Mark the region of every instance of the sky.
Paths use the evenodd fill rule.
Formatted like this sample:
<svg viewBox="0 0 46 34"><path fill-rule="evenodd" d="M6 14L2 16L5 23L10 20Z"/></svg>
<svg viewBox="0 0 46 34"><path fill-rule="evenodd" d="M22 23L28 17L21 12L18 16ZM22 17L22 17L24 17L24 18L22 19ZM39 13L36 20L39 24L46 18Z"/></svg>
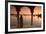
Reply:
<svg viewBox="0 0 46 34"><path fill-rule="evenodd" d="M31 14L31 11L30 13L31 9L27 7L22 7L20 10L20 14ZM36 6L34 9L34 14L33 12L34 15L41 14L42 13L41 8L41 6ZM17 14L16 9L16 7L12 6L11 5L10 10L11 12L9 13L13 14Z"/></svg>

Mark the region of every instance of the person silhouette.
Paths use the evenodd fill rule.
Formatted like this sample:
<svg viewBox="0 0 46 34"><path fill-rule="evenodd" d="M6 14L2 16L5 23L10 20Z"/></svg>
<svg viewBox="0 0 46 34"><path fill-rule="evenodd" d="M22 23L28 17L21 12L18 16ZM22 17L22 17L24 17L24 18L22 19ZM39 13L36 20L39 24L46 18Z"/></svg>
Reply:
<svg viewBox="0 0 46 34"><path fill-rule="evenodd" d="M23 18L21 14L20 16L20 28L24 27L23 26Z"/></svg>

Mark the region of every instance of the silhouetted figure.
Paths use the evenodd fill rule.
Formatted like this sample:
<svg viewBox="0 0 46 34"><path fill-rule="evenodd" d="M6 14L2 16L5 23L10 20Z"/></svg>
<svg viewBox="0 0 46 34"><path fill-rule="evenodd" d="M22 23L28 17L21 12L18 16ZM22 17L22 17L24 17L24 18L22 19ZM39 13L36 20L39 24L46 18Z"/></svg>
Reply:
<svg viewBox="0 0 46 34"><path fill-rule="evenodd" d="M23 26L23 18L21 14L20 19L20 28L24 27Z"/></svg>

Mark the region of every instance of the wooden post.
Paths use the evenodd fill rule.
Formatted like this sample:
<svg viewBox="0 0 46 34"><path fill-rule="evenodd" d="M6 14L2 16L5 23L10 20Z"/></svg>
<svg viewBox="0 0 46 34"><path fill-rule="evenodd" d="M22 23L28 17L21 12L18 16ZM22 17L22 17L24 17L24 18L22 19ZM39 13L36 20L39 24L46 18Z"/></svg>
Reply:
<svg viewBox="0 0 46 34"><path fill-rule="evenodd" d="M23 28L23 17L24 16L20 15L20 28Z"/></svg>
<svg viewBox="0 0 46 34"><path fill-rule="evenodd" d="M20 27L19 22L19 15L20 7L16 6L17 16L17 28L19 28Z"/></svg>
<svg viewBox="0 0 46 34"><path fill-rule="evenodd" d="M33 23L33 10L30 11L32 11L31 16L31 26Z"/></svg>
<svg viewBox="0 0 46 34"><path fill-rule="evenodd" d="M30 7L31 11L31 25L33 25L33 14L35 6L31 6L33 7Z"/></svg>
<svg viewBox="0 0 46 34"><path fill-rule="evenodd" d="M17 27L19 28L19 10L17 13L17 24L18 22L17 26L18 25Z"/></svg>

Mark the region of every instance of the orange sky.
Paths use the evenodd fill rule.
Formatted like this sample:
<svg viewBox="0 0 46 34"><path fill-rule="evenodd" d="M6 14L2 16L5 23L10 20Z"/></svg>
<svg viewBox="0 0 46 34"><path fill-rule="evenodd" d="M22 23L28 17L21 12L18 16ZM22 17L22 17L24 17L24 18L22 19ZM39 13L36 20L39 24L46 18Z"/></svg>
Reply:
<svg viewBox="0 0 46 34"><path fill-rule="evenodd" d="M20 10L20 14L32 14L30 12L31 10L27 7L22 7ZM34 9L34 13L32 13L36 15L37 14L41 14L41 6L36 6ZM16 9L14 6L11 6L10 11L11 9L11 14L17 14Z"/></svg>
<svg viewBox="0 0 46 34"><path fill-rule="evenodd" d="M40 6L36 7L35 6L34 13L35 14L41 14L42 13L41 10L42 10Z"/></svg>

